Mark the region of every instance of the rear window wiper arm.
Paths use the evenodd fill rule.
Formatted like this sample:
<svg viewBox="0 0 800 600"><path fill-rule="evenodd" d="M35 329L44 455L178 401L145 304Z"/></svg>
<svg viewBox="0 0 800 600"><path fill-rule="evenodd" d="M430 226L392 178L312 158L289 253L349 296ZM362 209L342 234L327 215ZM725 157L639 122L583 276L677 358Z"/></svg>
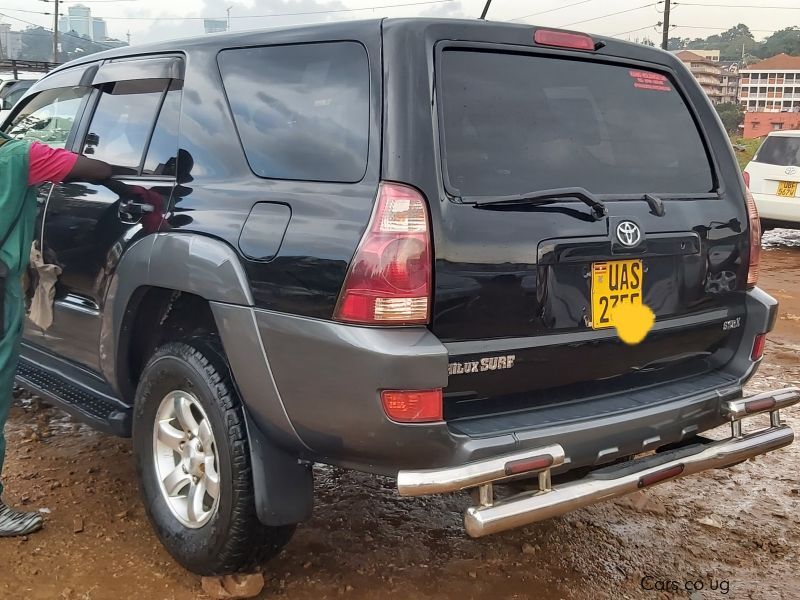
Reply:
<svg viewBox="0 0 800 600"><path fill-rule="evenodd" d="M608 212L606 205L588 190L578 187L565 187L507 196L485 196L461 197L462 202L473 204L477 207L521 204L543 202L549 202L561 199L575 198L591 208L595 221L607 216Z"/></svg>

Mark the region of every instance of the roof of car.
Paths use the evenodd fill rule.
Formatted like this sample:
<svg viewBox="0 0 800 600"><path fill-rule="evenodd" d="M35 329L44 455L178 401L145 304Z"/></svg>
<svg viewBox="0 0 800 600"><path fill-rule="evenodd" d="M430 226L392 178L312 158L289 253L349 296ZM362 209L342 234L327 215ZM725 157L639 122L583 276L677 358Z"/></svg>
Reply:
<svg viewBox="0 0 800 600"><path fill-rule="evenodd" d="M779 130L768 133L768 137L800 137L800 130Z"/></svg>

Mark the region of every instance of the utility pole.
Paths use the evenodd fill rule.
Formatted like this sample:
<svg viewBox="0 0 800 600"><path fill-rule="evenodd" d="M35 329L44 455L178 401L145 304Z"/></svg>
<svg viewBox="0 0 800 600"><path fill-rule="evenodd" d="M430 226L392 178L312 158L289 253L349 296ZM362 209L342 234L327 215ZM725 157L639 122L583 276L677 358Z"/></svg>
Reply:
<svg viewBox="0 0 800 600"><path fill-rule="evenodd" d="M59 0L54 0L54 25L53 32L54 30L53 43L53 63L58 63L59 29L58 30L59 24Z"/></svg>
<svg viewBox="0 0 800 600"><path fill-rule="evenodd" d="M227 15L227 31L231 30L230 12L233 7L234 6L231 6L226 9Z"/></svg>
<svg viewBox="0 0 800 600"><path fill-rule="evenodd" d="M665 0L664 17L663 21L662 40L662 50L668 50L669 29L670 25L670 0Z"/></svg>

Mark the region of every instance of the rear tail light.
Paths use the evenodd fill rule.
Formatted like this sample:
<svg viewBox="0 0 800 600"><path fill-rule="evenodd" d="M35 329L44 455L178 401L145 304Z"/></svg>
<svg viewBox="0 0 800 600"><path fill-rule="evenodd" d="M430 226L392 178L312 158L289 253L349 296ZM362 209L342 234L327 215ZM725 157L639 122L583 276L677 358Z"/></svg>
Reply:
<svg viewBox="0 0 800 600"><path fill-rule="evenodd" d="M395 325L426 324L429 318L432 274L432 257L429 222L426 201L418 190L404 185L384 182L380 185L376 205L370 222L356 252L345 280L334 315L335 319L346 322L376 325L384 324Z"/></svg>
<svg viewBox="0 0 800 600"><path fill-rule="evenodd" d="M750 234L749 263L747 281L748 288L755 287L757 283L759 270L761 243L761 226L757 208L751 192L746 188L747 208Z"/></svg>
<svg viewBox="0 0 800 600"><path fill-rule="evenodd" d="M765 347L766 338L766 334L758 334L755 339L753 345L751 356L751 361L756 361L760 360L763 356Z"/></svg>
<svg viewBox="0 0 800 600"><path fill-rule="evenodd" d="M534 34L534 42L540 45L555 47L574 49L591 51L595 51L595 42L591 37L585 34L571 33L562 31L545 29L537 29Z"/></svg>
<svg viewBox="0 0 800 600"><path fill-rule="evenodd" d="M412 423L441 421L443 417L442 389L418 391L398 390L385 390L380 394L385 413L394 421Z"/></svg>
<svg viewBox="0 0 800 600"><path fill-rule="evenodd" d="M746 171L744 171L743 174L744 181L746 186L749 188L750 186L750 174Z"/></svg>

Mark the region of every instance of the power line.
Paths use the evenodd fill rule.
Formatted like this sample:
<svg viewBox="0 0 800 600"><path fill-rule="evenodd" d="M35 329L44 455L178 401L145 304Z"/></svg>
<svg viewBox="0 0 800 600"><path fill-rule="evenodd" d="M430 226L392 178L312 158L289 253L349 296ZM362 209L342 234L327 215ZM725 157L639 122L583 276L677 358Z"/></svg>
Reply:
<svg viewBox="0 0 800 600"><path fill-rule="evenodd" d="M524 20L531 17L549 13L562 10L571 7L582 4L588 3L593 0L580 0L580 1L554 8L538 12L533 13L523 16L512 19L509 21L517 21Z"/></svg>
<svg viewBox="0 0 800 600"><path fill-rule="evenodd" d="M675 6L688 6L711 7L747 8L768 9L791 10L800 10L800 6L772 6L750 5L726 4L712 4L702 3L680 2L676 2Z"/></svg>
<svg viewBox="0 0 800 600"><path fill-rule="evenodd" d="M601 19L631 12L643 9L652 6L652 2L640 6L595 17L590 18L561 25L558 27L567 27L573 25L584 23Z"/></svg>
<svg viewBox="0 0 800 600"><path fill-rule="evenodd" d="M615 37L632 33L640 31L647 29L654 28L658 26L658 23L650 25L649 25L635 29L613 34L611 37Z"/></svg>
<svg viewBox="0 0 800 600"><path fill-rule="evenodd" d="M347 13L352 12L425 5L450 3L456 0L425 0L423 1L406 3L392 4L358 8L352 8L297 12L289 13L274 13L259 15L231 15L230 19L242 19L265 18L296 16L303 16L319 14ZM225 16L210 17L206 16L195 17L187 16L181 17L96 17L107 21L116 20L172 21L218 19L225 19ZM44 15L52 15L52 13L46 12L7 8L0 8L0 10L6 10Z"/></svg>
<svg viewBox="0 0 800 600"><path fill-rule="evenodd" d="M726 31L733 28L731 27L726 28L724 27L696 26L683 25L672 25L670 29L700 29L711 30ZM765 33L776 33L776 30L750 29L748 30L752 32Z"/></svg>

